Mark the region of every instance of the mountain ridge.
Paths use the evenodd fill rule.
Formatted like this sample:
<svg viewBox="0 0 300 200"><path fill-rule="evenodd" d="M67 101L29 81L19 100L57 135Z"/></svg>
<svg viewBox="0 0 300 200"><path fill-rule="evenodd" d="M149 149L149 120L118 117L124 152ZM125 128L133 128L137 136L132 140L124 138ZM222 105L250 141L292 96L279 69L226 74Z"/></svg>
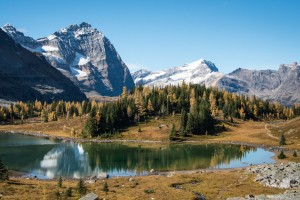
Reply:
<svg viewBox="0 0 300 200"><path fill-rule="evenodd" d="M285 105L290 105L300 102L300 76L300 65L296 62L289 64L281 64L278 70L272 70L268 69L264 70L254 70L239 68L228 74L223 74L219 72L217 67L211 62L204 59L201 59L190 63L164 70L153 72L146 70L139 70L132 74L136 85L157 86L174 85L181 84L183 80L187 83L205 84L208 87L217 87L220 89L236 93L260 97L258 98L268 99L272 101L277 101ZM174 79L174 75L179 73L182 75L180 79ZM188 71L189 67L194 70L195 73L189 73ZM200 73L196 70L203 70ZM186 74L183 69L187 69Z"/></svg>
<svg viewBox="0 0 300 200"><path fill-rule="evenodd" d="M21 100L26 101L30 100L33 101L37 99L42 101L63 100L71 101L76 100L80 101L86 99L86 97L69 79L64 76L56 69L47 62L43 56L31 52L24 48L13 40L10 36L0 29L0 43L1 41L0 50L0 99L4 99L8 100L17 101Z"/></svg>
<svg viewBox="0 0 300 200"><path fill-rule="evenodd" d="M93 28L90 24L83 22L84 23L70 25L55 32L49 36L40 38L36 40L30 37L26 36L22 33L16 30L13 26L8 24L2 27L14 40L30 51L40 53L44 55L49 63L56 68L76 85L88 96L118 96L122 91L124 85L129 89L133 88L134 84L128 68L107 37L104 36L103 33Z"/></svg>

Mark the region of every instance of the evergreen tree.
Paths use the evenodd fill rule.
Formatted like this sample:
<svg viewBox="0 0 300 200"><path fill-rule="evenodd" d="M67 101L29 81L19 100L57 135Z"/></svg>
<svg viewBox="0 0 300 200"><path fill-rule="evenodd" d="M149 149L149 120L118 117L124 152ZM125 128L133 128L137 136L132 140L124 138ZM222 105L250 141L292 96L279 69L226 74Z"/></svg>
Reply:
<svg viewBox="0 0 300 200"><path fill-rule="evenodd" d="M76 190L80 197L86 193L86 186L84 184L83 180L80 178L77 184Z"/></svg>
<svg viewBox="0 0 300 200"><path fill-rule="evenodd" d="M72 189L69 187L68 187L65 193L67 197L71 197L72 195Z"/></svg>
<svg viewBox="0 0 300 200"><path fill-rule="evenodd" d="M293 152L293 157L297 157L297 151L295 149Z"/></svg>
<svg viewBox="0 0 300 200"><path fill-rule="evenodd" d="M96 137L98 135L97 130L97 126L95 118L90 116L87 121L84 128L85 135L92 137Z"/></svg>
<svg viewBox="0 0 300 200"><path fill-rule="evenodd" d="M286 156L283 151L284 150L281 150L279 155L278 156L277 155L278 159L282 159L286 158Z"/></svg>
<svg viewBox="0 0 300 200"><path fill-rule="evenodd" d="M62 183L63 181L61 176L60 176L57 183L57 185L60 189L62 187Z"/></svg>
<svg viewBox="0 0 300 200"><path fill-rule="evenodd" d="M174 123L173 122L172 128L169 135L169 139L171 140L175 137L176 133L176 128Z"/></svg>
<svg viewBox="0 0 300 200"><path fill-rule="evenodd" d="M279 142L279 145L286 145L286 140L284 134L282 134Z"/></svg>
<svg viewBox="0 0 300 200"><path fill-rule="evenodd" d="M8 174L8 170L6 169L4 164L0 158L0 180L4 180L4 181L9 179Z"/></svg>
<svg viewBox="0 0 300 200"><path fill-rule="evenodd" d="M184 109L182 109L181 114L181 134L182 136L186 136L187 135L187 131L186 130L188 118L187 113Z"/></svg>
<svg viewBox="0 0 300 200"><path fill-rule="evenodd" d="M103 186L103 190L104 192L108 192L109 190L107 182L105 182Z"/></svg>

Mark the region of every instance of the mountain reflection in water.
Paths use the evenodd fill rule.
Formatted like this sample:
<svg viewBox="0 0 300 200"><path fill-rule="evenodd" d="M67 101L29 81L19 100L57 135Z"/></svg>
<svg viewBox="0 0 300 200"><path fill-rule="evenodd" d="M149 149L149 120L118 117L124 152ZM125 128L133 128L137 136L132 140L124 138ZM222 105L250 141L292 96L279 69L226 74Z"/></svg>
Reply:
<svg viewBox="0 0 300 200"><path fill-rule="evenodd" d="M271 158L274 154L263 149L239 145L219 144L195 145L197 144L184 144L154 145L142 146L137 144L105 143L95 144L97 143L86 143L78 144L70 142L42 142L34 138L33 143L28 142L23 145L20 144L21 139L18 140L18 145L11 145L12 142L9 137L3 138L0 133L0 157L6 164L11 169L46 178L54 178L60 176L74 178L89 176L96 176L103 172L107 173L111 176L118 176L141 175L146 174L150 169L154 169L158 171L168 171L189 170L213 168L227 168L247 166L251 164L270 163L275 162ZM10 145L5 145L5 138Z"/></svg>

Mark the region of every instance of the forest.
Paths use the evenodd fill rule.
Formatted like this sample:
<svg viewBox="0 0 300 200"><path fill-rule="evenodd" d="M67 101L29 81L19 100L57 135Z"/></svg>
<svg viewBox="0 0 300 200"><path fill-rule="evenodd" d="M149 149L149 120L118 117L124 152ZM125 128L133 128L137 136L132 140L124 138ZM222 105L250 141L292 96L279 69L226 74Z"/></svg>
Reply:
<svg viewBox="0 0 300 200"><path fill-rule="evenodd" d="M177 129L173 126L171 134L176 134L184 137L190 134L202 135L205 134L214 134L216 126L221 120L233 121L234 117L244 120L262 120L289 119L300 115L300 104L295 104L290 107L283 106L279 103L248 96L231 93L214 88L207 88L203 85L193 84L187 84L183 82L181 85L174 86L170 85L165 87L147 87L139 86L129 92L124 86L123 91L118 100L107 102L86 101L78 102L53 101L50 103L37 101L33 102L18 102L9 106L0 106L0 123L23 123L26 118L39 117L42 123L46 123L49 121L56 121L60 118L67 118L67 119L86 116L88 118L81 134L82 137L89 137L108 136L122 132L128 127L152 119L169 116L180 115L180 125Z"/></svg>

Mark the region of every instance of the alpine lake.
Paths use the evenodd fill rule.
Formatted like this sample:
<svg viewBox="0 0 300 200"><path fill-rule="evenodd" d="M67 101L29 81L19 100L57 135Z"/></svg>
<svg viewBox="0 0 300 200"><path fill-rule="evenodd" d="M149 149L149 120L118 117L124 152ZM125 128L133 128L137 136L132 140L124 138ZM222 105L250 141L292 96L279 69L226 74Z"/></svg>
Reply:
<svg viewBox="0 0 300 200"><path fill-rule="evenodd" d="M32 136L8 133L0 133L0 158L10 170L21 172L27 177L36 177L44 179L56 178L60 176L67 178L96 177L100 174L106 173L110 176L127 176L144 175L148 174L151 169L161 172L206 169L219 169L244 167L253 164L273 163L275 162L272 158L275 154L261 148L252 147L240 145L222 144L194 144L190 143L176 144L157 144L153 145L149 144L125 143L117 143L111 142L107 143L77 143L66 141L46 139Z"/></svg>

